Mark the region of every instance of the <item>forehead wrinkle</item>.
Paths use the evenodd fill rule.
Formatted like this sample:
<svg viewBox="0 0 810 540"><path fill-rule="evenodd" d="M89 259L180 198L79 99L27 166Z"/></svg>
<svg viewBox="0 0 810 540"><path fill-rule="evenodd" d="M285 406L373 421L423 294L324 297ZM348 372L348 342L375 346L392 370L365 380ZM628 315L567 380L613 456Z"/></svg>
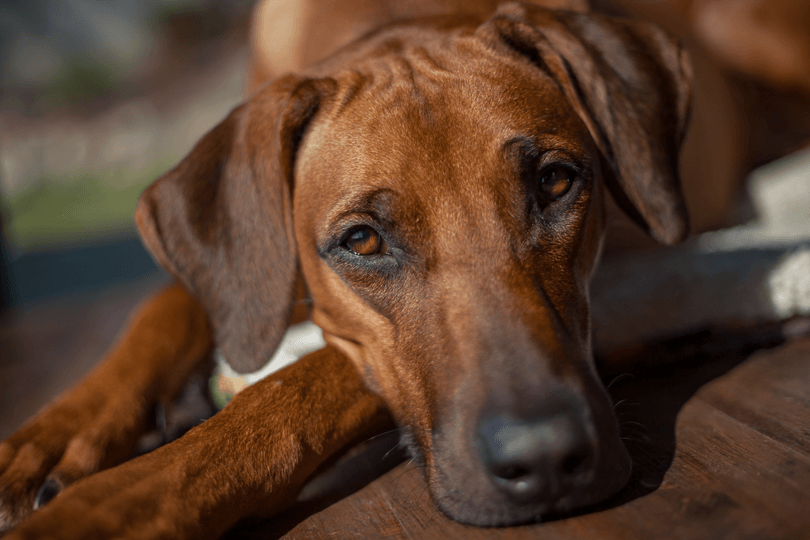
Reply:
<svg viewBox="0 0 810 540"><path fill-rule="evenodd" d="M527 69L522 60L510 57L494 56L487 48L483 48L464 66L467 76L458 78L462 86L457 93L456 98L462 100L467 106L461 111L472 118L486 116L485 122L491 125L509 125L515 132L536 133L540 126L548 134L559 133L558 139L573 138L584 144L590 140L590 133L552 77L539 69ZM481 43L472 43L471 47L481 47Z"/></svg>
<svg viewBox="0 0 810 540"><path fill-rule="evenodd" d="M381 50L388 52L365 58L358 62L350 69L343 69L332 77L338 80L342 90L330 114L332 118L340 114L351 102L361 102L369 93L374 101L386 103L389 107L398 105L405 96L410 103L424 101L426 93L448 86L448 81L458 77L457 71L444 65L443 59L445 51L439 50L430 50L423 46L405 46L397 40L389 40L381 45Z"/></svg>
<svg viewBox="0 0 810 540"><path fill-rule="evenodd" d="M402 195L395 190L367 185L359 185L344 192L326 212L326 223L333 223L353 214L364 213L386 222L398 213L399 203Z"/></svg>
<svg viewBox="0 0 810 540"><path fill-rule="evenodd" d="M419 199L428 221L420 226L437 229L449 247L497 242L504 238L505 222L493 228L492 224L516 217L520 213L498 212L493 204L506 202L491 194L503 192L506 170L501 166L492 166L504 160L501 145L516 133L528 133L533 140L548 132L549 139L565 139L569 129L557 121L563 111L543 106L548 100L535 78L516 71L515 77L496 78L487 72L488 60L476 61L474 66L445 66L425 49L419 49L407 58L397 57L376 60L386 68L373 70L374 75L353 75L339 101L341 105L326 112L331 127L321 130L323 148L338 159L332 161L330 176L358 180L371 187L408 191L408 197ZM453 84L434 85L436 77L454 77ZM509 199L516 199L517 190L510 190ZM481 220L491 224L482 231ZM340 162L338 173L335 161Z"/></svg>
<svg viewBox="0 0 810 540"><path fill-rule="evenodd" d="M396 194L384 217L393 221L393 227L413 239L430 240L436 249L422 244L426 256L435 261L434 254L446 252L457 260L470 246L493 242L493 238L483 238L480 220L493 221L486 216L497 218L491 191L495 190L490 179L495 171L480 168L481 161L490 164L497 158L491 135L470 137L471 130L458 115L456 108L434 104L444 96L438 96L423 107L403 106L384 112L385 119L363 118L353 124L351 138L353 144L348 149L335 144L334 155L340 155L343 162L341 175L351 180L342 184L350 189L328 213L330 217L367 206L369 193L385 192ZM422 113L427 106L433 114L427 116ZM355 186L352 179L362 180L362 184ZM501 227L497 227L488 232L490 236ZM490 154L483 158L482 151Z"/></svg>
<svg viewBox="0 0 810 540"><path fill-rule="evenodd" d="M458 128L458 121L447 117L452 108L438 86L421 84L411 76L401 77L375 76L373 80L366 79L362 89L354 94L351 104L342 101L340 115L330 114L331 131L337 135L325 138L324 143L334 149L344 163L349 162L358 176L374 176L384 181L384 177L394 178L398 184L403 181L416 180L428 173L432 173L446 161L449 149L448 145Z"/></svg>
<svg viewBox="0 0 810 540"><path fill-rule="evenodd" d="M496 207L504 197L503 182L508 180L500 142L508 131L496 122L489 123L479 115L465 115L466 107L458 105L457 96L437 93L427 98L420 112L428 108L432 114L427 117L418 113L403 119L396 139L387 150L389 154L380 160L395 171L392 175L406 186L412 186L409 196L417 198L426 212L424 225L431 229L437 253L448 259L469 259L472 253L470 246L496 245L505 247L507 236L507 226L501 222L506 215ZM509 189L510 199L516 199L518 193ZM506 212L512 216L519 214Z"/></svg>

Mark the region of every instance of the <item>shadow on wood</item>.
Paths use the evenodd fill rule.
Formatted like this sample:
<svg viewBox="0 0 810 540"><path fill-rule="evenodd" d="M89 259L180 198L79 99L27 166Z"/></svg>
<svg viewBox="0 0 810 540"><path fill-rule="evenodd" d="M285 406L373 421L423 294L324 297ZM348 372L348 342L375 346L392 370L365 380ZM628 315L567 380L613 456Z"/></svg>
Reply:
<svg viewBox="0 0 810 540"><path fill-rule="evenodd" d="M726 333L719 335L708 331L660 344L642 351L659 360L654 368L642 369L633 375L605 373L624 439L634 464L633 474L627 486L606 502L568 514L547 516L543 523L566 520L615 508L658 490L673 460L676 449L675 425L681 408L705 385L736 367L758 348L777 345L782 339L778 327L761 329L759 335ZM327 478L312 490L307 501L297 503L280 516L263 522L239 525L225 537L230 540L253 539L340 537L354 537L356 522L351 512L362 512L368 507L369 516L374 514L375 501L368 501L371 486L356 494L367 484L378 485L379 494L396 515L398 485L414 505L430 506L428 513L437 514L430 501L420 471L408 465L384 474L405 458L404 451L397 447L397 429L351 449L343 456L322 469ZM523 538L521 532L530 534L535 526L507 529L475 529L486 535L487 531L495 537L508 537ZM331 533L311 525L303 533L297 529L319 514L331 517ZM426 528L436 527L436 539L443 536L445 527L471 529L434 516ZM350 513L335 511L332 505L343 506L351 500ZM630 364L639 365L638 359L623 358Z"/></svg>

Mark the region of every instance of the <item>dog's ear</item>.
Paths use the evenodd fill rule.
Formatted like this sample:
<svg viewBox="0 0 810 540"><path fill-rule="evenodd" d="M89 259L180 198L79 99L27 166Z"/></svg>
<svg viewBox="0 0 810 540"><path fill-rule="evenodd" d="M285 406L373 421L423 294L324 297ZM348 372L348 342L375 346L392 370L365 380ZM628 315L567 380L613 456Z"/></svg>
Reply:
<svg viewBox="0 0 810 540"><path fill-rule="evenodd" d="M678 42L656 25L641 21L616 19L598 15L548 10L531 5L507 4L488 22L501 40L553 77L589 130L600 151L609 165L607 184L618 204L641 226L662 243L673 244L683 240L688 234L688 216L680 186L678 158L691 107L691 66L689 58Z"/></svg>
<svg viewBox="0 0 810 540"><path fill-rule="evenodd" d="M330 81L311 81L289 76L263 88L201 139L186 158L144 191L136 208L136 222L144 242L158 262L182 283L195 297L207 313L218 345L234 369L241 372L257 370L271 357L289 324L299 271L293 230L292 199L294 162L298 144L308 123L316 113L324 95L331 90Z"/></svg>

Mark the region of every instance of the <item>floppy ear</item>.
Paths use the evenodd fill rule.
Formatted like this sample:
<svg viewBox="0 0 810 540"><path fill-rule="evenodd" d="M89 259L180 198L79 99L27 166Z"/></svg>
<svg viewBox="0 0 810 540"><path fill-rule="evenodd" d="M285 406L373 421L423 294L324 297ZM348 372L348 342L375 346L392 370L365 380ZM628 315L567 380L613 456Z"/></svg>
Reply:
<svg viewBox="0 0 810 540"><path fill-rule="evenodd" d="M691 65L687 54L676 41L658 26L648 22L616 19L598 15L547 10L536 6L509 4L502 7L490 21L501 40L528 58L553 77L589 130L600 151L609 165L607 184L618 204L641 226L662 243L673 244L683 240L688 234L688 215L680 187L678 158L691 107Z"/></svg>
<svg viewBox="0 0 810 540"><path fill-rule="evenodd" d="M292 201L294 161L298 143L329 85L328 81L307 81L291 76L269 85L231 112L225 120L203 137L181 163L153 183L141 196L136 211L136 222L145 244L159 263L180 281L195 297L208 314L216 342L234 369L241 372L254 371L266 363L278 345L288 325L294 303L298 266L293 230Z"/></svg>

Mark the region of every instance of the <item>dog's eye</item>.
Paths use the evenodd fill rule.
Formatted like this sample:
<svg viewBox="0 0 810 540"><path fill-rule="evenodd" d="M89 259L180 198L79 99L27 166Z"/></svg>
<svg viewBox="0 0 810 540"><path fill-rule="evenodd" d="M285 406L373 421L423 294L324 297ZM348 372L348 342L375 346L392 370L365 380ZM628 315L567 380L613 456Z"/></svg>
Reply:
<svg viewBox="0 0 810 540"><path fill-rule="evenodd" d="M572 170L560 166L556 166L544 172L540 180L540 188L545 198L550 201L558 200L566 194L572 186L574 178L574 174Z"/></svg>
<svg viewBox="0 0 810 540"><path fill-rule="evenodd" d="M354 253L363 256L369 256L387 252L387 246L385 242L377 231L370 227L361 227L353 231L344 242L345 247Z"/></svg>

